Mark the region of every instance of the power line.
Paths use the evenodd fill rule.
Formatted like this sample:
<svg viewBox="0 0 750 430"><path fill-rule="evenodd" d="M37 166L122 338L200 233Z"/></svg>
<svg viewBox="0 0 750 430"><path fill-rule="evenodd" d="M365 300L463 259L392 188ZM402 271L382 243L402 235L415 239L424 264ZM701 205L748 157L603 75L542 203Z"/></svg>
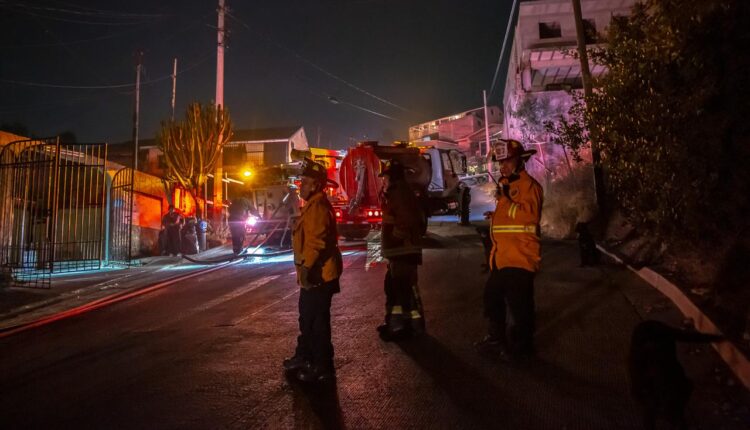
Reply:
<svg viewBox="0 0 750 430"><path fill-rule="evenodd" d="M96 37L97 38L83 39L67 42L45 43L18 45L8 45L0 46L0 49L22 49L43 47L66 46L70 46L114 38L137 31L137 28L133 28L112 34Z"/></svg>
<svg viewBox="0 0 750 430"><path fill-rule="evenodd" d="M161 14L149 14L131 13L108 11L102 10L81 8L78 10L69 9L47 6L31 5L24 3L12 3L5 1L0 1L0 4L4 4L21 8L69 14L88 16L100 16L115 17L132 18L155 17L163 17L169 15Z"/></svg>
<svg viewBox="0 0 750 430"><path fill-rule="evenodd" d="M77 85L57 84L23 81L0 78L0 82L9 84L35 87L65 89L110 89L127 88L134 87L134 83L119 84L111 85ZM179 75L195 68L214 56L212 52L177 73ZM141 82L141 85L147 85L156 83L173 78L171 73L167 75Z"/></svg>
<svg viewBox="0 0 750 430"><path fill-rule="evenodd" d="M403 122L402 120L381 113L350 102L346 101L312 88L310 87L305 87L310 93L327 101L333 104L339 104L346 105L359 110L375 115L382 118L389 119L394 121ZM301 77L295 74L295 76L301 83L305 84L305 80Z"/></svg>
<svg viewBox="0 0 750 430"><path fill-rule="evenodd" d="M57 42L40 43L20 45L8 45L0 46L0 49L21 49L45 47L61 47L79 45L91 42L110 39L125 35L139 31L139 28L130 28L120 32L87 39L82 39L66 42L61 41ZM189 18L188 19L194 22L188 26L180 29L165 38L160 38L157 43L162 44L172 39L178 35L202 24L207 25L201 20L213 13L209 13L196 20ZM154 23L158 21L150 21Z"/></svg>
<svg viewBox="0 0 750 430"><path fill-rule="evenodd" d="M76 19L67 18L40 13L33 12L27 9L10 6L6 3L0 3L0 8L40 18L57 21L79 24L90 25L124 26L125 25L138 25L146 23L149 23L162 18L162 16L156 16L145 20L125 22L119 21L96 21Z"/></svg>
<svg viewBox="0 0 750 430"><path fill-rule="evenodd" d="M249 30L257 33L264 37L269 42L283 49L293 55L294 57L333 79L338 81L348 86L353 89L377 100L381 102L397 108L403 111L408 112L416 113L416 112L382 98L332 73L302 56L295 51L279 43L266 34L252 28L246 23L232 14L227 13L228 16ZM385 116L386 117L392 119L391 117Z"/></svg>
<svg viewBox="0 0 750 430"><path fill-rule="evenodd" d="M502 62L504 57L508 39L511 27L514 21L515 10L517 5L518 0L514 0L512 6L510 15L508 21L502 47L498 60L495 72L489 93L488 93L490 98L494 91Z"/></svg>

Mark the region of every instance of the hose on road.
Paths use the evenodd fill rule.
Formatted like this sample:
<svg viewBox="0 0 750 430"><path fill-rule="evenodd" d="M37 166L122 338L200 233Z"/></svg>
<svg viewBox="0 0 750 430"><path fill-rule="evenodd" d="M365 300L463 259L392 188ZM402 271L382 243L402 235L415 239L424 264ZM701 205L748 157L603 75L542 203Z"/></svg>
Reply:
<svg viewBox="0 0 750 430"><path fill-rule="evenodd" d="M225 263L241 259L245 259L253 257L271 257L286 254L292 251L291 249L287 249L269 253L257 253L257 251L262 248L279 228L282 223L278 223L269 235L267 234L263 241L257 245L249 245L243 249L239 254L233 254L228 256L215 259L205 260L195 259L183 254L182 257L192 263L197 264L211 265ZM248 253L248 249L255 248L251 253ZM288 225L288 219L287 221L287 227Z"/></svg>

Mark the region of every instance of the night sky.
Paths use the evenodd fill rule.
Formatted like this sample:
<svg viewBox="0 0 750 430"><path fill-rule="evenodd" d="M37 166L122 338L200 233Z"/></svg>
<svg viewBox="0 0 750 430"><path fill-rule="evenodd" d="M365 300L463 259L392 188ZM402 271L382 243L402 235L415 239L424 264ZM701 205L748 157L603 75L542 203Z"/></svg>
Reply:
<svg viewBox="0 0 750 430"><path fill-rule="evenodd" d="M331 0L305 1L227 0L229 39L225 62L225 101L237 129L304 125L311 145L315 145L320 129L320 146L345 147L353 140L406 138L408 126L482 105L482 89L490 89L512 1L508 0ZM212 102L215 92L216 0L103 1L69 0L0 0L0 123L22 122L37 137L72 131L80 142L121 142L131 139L135 50L144 51L144 70L141 100L141 139L153 138L160 121L170 116L172 59L178 57L177 116L182 117L186 104L192 101ZM491 102L499 103L505 77L505 62ZM55 88L51 86L96 87L102 88Z"/></svg>

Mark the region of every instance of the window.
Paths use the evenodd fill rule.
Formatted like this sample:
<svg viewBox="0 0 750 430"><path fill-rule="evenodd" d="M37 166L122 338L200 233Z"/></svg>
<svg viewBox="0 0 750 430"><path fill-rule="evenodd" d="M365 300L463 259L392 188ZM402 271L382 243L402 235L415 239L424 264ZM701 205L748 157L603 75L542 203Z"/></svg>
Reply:
<svg viewBox="0 0 750 430"><path fill-rule="evenodd" d="M597 42L598 36L594 19L582 19L584 34L586 44L592 44Z"/></svg>
<svg viewBox="0 0 750 430"><path fill-rule="evenodd" d="M447 153L443 152L442 154L441 152L442 159L443 169L448 172L452 171L450 159Z"/></svg>
<svg viewBox="0 0 750 430"><path fill-rule="evenodd" d="M539 22L539 39L557 38L561 37L561 31L560 22Z"/></svg>
<svg viewBox="0 0 750 430"><path fill-rule="evenodd" d="M460 174L465 174L467 166L466 163L466 159L464 155L457 151L450 151L450 156L452 164L454 168L454 172Z"/></svg>

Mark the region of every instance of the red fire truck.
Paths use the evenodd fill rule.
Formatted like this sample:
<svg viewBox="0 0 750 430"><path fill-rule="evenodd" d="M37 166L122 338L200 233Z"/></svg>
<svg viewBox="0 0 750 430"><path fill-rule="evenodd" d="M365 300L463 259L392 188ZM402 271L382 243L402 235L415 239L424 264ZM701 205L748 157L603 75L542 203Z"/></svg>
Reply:
<svg viewBox="0 0 750 430"><path fill-rule="evenodd" d="M467 223L469 218L470 188L462 179L467 173L466 156L454 148L442 148L430 146L410 146L404 142L391 146L380 145L375 141L365 141L349 149L346 155L340 163L338 171L338 181L346 199L337 201L332 199L338 221L339 233L346 239L360 239L365 237L372 228L379 228L382 222L382 213L379 194L382 186L382 180L378 177L383 163L388 160L397 160L407 167L407 180L424 206L426 216L439 215L458 215L462 223Z"/></svg>
<svg viewBox="0 0 750 430"><path fill-rule="evenodd" d="M346 196L346 200L332 201L337 218L339 234L348 240L365 238L372 228L379 228L382 222L382 211L380 207L379 196L382 185L382 179L378 176L381 169L381 161L373 149L377 142L362 142L356 146L349 148L338 169L338 181L341 189Z"/></svg>

